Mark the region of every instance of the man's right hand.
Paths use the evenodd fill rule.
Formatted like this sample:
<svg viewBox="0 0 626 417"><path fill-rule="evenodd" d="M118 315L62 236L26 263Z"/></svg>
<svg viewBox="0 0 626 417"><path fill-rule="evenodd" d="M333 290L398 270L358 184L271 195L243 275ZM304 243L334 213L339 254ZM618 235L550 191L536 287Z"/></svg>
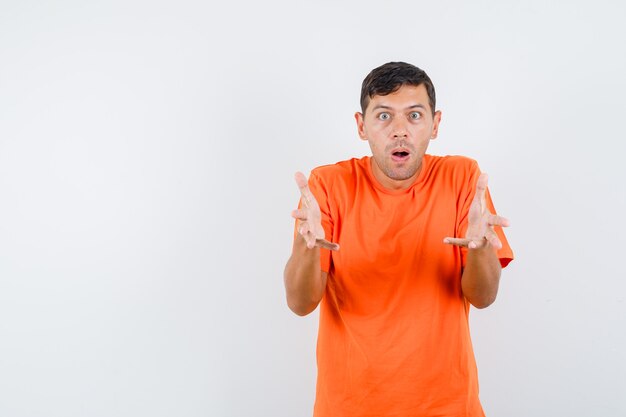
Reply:
<svg viewBox="0 0 626 417"><path fill-rule="evenodd" d="M301 208L293 211L291 216L298 220L298 232L305 240L308 248L311 249L316 246L331 250L339 250L339 245L324 239L325 235L324 229L321 222L321 213L319 205L308 187L308 182L306 176L300 172L295 173L295 179L301 193Z"/></svg>

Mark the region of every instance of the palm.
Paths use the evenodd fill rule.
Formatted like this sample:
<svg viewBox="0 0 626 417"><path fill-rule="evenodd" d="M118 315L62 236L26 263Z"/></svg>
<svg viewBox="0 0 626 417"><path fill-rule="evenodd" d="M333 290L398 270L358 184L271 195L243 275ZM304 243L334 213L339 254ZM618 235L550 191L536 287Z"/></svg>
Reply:
<svg viewBox="0 0 626 417"><path fill-rule="evenodd" d="M292 216L299 221L298 230L299 234L304 238L309 248L317 246L333 250L339 250L339 244L329 242L325 238L325 232L322 225L320 208L317 201L309 189L307 180L303 173L297 172L295 178L297 184L301 192L301 199L302 203L301 208L293 211Z"/></svg>
<svg viewBox="0 0 626 417"><path fill-rule="evenodd" d="M468 219L468 228L465 238L454 238L448 237L444 239L444 243L473 248L479 248L485 246L487 242L499 250L502 246L493 226L509 226L508 220L500 216L490 213L486 203L485 197L488 180L487 174L482 173L477 180L476 193L469 210Z"/></svg>

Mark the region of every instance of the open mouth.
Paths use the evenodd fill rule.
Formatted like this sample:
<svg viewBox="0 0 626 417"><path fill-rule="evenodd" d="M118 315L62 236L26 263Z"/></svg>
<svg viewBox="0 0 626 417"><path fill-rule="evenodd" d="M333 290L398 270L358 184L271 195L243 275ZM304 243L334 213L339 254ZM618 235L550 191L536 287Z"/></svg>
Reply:
<svg viewBox="0 0 626 417"><path fill-rule="evenodd" d="M403 161L407 159L408 159L409 155L410 155L409 152L403 150L400 150L392 152L392 159L395 161Z"/></svg>

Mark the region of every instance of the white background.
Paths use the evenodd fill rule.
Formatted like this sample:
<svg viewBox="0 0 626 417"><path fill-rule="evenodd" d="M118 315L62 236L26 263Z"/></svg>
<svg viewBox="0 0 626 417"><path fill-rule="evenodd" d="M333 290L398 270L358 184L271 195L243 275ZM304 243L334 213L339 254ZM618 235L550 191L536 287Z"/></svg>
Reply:
<svg viewBox="0 0 626 417"><path fill-rule="evenodd" d="M477 159L489 176L497 210L513 222L507 233L517 258L504 272L499 297L491 308L470 314L484 406L488 416L626 416L626 275L624 271L625 153L626 86L625 7L620 1L403 1L211 2L191 1L5 1L0 2L0 416L45 416L310 416L314 397L317 312L303 319L292 314L285 304L281 272L290 253L293 228L290 212L299 199L292 173L370 152L357 136L352 113L357 112L361 81L371 69L390 60L406 60L426 70L434 81L443 118L439 138L429 148L433 154L462 154Z"/></svg>

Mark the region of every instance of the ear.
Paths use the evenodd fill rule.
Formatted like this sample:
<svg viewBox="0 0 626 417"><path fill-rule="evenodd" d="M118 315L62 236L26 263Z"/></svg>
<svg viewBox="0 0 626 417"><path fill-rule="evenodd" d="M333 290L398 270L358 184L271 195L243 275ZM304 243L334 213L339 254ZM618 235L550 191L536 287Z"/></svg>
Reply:
<svg viewBox="0 0 626 417"><path fill-rule="evenodd" d="M358 134L361 139L364 140L368 140L365 132L364 123L364 116L361 112L356 112L354 116L356 121Z"/></svg>
<svg viewBox="0 0 626 417"><path fill-rule="evenodd" d="M440 111L436 111L433 118L433 125L431 135L431 140L437 139L439 124L441 120L442 112Z"/></svg>

